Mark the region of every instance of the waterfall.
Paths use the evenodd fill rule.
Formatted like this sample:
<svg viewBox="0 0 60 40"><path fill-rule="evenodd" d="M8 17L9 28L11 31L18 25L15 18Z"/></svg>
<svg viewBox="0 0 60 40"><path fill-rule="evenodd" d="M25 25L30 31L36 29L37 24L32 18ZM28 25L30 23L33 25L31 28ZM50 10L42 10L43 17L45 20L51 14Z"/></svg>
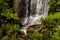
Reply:
<svg viewBox="0 0 60 40"><path fill-rule="evenodd" d="M23 18L22 16L21 22L23 26L24 24L24 28L26 28L31 25L36 25L40 24L38 20L39 20L39 18L43 17L43 18L47 16L48 14L48 8L47 3L48 5L48 0L25 0L25 13Z"/></svg>

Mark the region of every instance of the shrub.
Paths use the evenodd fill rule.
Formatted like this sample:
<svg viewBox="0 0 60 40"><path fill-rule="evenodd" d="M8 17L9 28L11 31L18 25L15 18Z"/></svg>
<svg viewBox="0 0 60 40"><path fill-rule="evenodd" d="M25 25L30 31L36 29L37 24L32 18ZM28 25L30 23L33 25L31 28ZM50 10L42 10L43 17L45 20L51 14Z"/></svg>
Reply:
<svg viewBox="0 0 60 40"><path fill-rule="evenodd" d="M5 9L7 10L3 10L1 13L0 17L1 21L0 19L2 25L3 24L5 23L5 24L9 23L20 24L19 21L20 23L20 17L19 19L18 13L14 13L11 9Z"/></svg>
<svg viewBox="0 0 60 40"><path fill-rule="evenodd" d="M6 0L0 0L0 11L7 8L8 6L8 2L7 4Z"/></svg>
<svg viewBox="0 0 60 40"><path fill-rule="evenodd" d="M14 12L10 9L5 9L7 10L3 10L1 13L0 17L1 21L0 19L1 23L0 30L0 40L20 40L20 26L18 22L19 20L20 22L20 17L19 19L18 13L12 13Z"/></svg>
<svg viewBox="0 0 60 40"><path fill-rule="evenodd" d="M54 35L51 36L50 40L60 40L60 28L57 28L57 30Z"/></svg>
<svg viewBox="0 0 60 40"><path fill-rule="evenodd" d="M7 17L7 19L11 19L12 18L18 20L20 19L18 15L18 13L12 13L14 12L10 9L5 9L7 10L3 10L1 13L2 16Z"/></svg>
<svg viewBox="0 0 60 40"><path fill-rule="evenodd" d="M29 38L25 39L28 40L42 40L43 36L42 34L38 33L34 33L30 35Z"/></svg>
<svg viewBox="0 0 60 40"><path fill-rule="evenodd" d="M60 12L53 14L51 14L48 16L43 20L42 19L42 24L48 28L52 28L57 27L60 25Z"/></svg>
<svg viewBox="0 0 60 40"><path fill-rule="evenodd" d="M60 12L60 0L49 0L49 13L51 13Z"/></svg>
<svg viewBox="0 0 60 40"><path fill-rule="evenodd" d="M0 40L16 40L20 39L20 33L19 35L20 30L19 25L13 24L3 24L1 28L0 26Z"/></svg>
<svg viewBox="0 0 60 40"><path fill-rule="evenodd" d="M54 36L54 35L59 35L59 32L57 31L59 26L60 26L60 12L57 12L57 13L51 14L46 17L45 19L41 19L41 25L43 25L43 27L41 26L43 31L45 32L43 33L43 35L46 35L46 37L50 37L48 38L49 40L54 40L52 36L57 37L57 36ZM48 29L47 31L49 32L44 31L44 29ZM44 34L44 33L47 33L47 34ZM58 32L58 34L56 34ZM58 37L59 38L59 36ZM47 35L48 34L48 35Z"/></svg>

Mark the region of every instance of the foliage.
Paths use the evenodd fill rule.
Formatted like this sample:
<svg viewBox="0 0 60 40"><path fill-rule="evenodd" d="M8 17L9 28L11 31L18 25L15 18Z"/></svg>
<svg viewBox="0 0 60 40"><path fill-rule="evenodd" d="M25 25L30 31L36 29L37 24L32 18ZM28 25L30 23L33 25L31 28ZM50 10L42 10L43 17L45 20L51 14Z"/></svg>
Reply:
<svg viewBox="0 0 60 40"><path fill-rule="evenodd" d="M13 24L3 24L1 28L0 26L0 40L16 40L20 39L20 33L19 35L20 30L19 25Z"/></svg>
<svg viewBox="0 0 60 40"><path fill-rule="evenodd" d="M49 3L49 13L51 13L60 12L60 0L50 0Z"/></svg>
<svg viewBox="0 0 60 40"><path fill-rule="evenodd" d="M11 19L11 18L15 19L20 20L18 16L18 13L12 13L14 12L10 9L11 10L5 9L7 10L2 11L1 15L7 17L7 19Z"/></svg>
<svg viewBox="0 0 60 40"><path fill-rule="evenodd" d="M57 33L56 31L55 35L53 35L51 39L54 40L60 40L60 28L58 28Z"/></svg>
<svg viewBox="0 0 60 40"><path fill-rule="evenodd" d="M41 25L39 25L39 27L37 28L38 31L36 31L37 32L29 36L29 38L27 38L28 40L60 40L60 36L59 35L60 35L60 28L59 27L60 26L60 12L58 12L54 14L51 14L46 17L45 19L42 18L40 22L41 22ZM58 30L59 29L59 30Z"/></svg>
<svg viewBox="0 0 60 40"><path fill-rule="evenodd" d="M20 19L18 15L18 13L14 13L11 9L7 9L3 11L2 11L0 16L1 18L0 19L2 20L0 20L2 24L5 23L5 24L10 23L12 23L17 24L15 23L19 24L18 21L19 23Z"/></svg>
<svg viewBox="0 0 60 40"><path fill-rule="evenodd" d="M40 28L42 27L42 29L38 31L43 31L43 35L47 35L46 36L47 39L52 40L57 40L55 39L59 40L60 36L57 35L60 35L58 30L60 25L60 12L56 12L58 13L51 14L44 19L41 19L41 24L42 26ZM56 39L54 38L57 37ZM52 37L53 36L55 37ZM47 37L48 37L49 38L47 38Z"/></svg>
<svg viewBox="0 0 60 40"><path fill-rule="evenodd" d="M60 12L58 12L54 14L51 14L48 16L43 20L42 21L43 25L47 27L47 28L51 28L58 27L60 24Z"/></svg>
<svg viewBox="0 0 60 40"><path fill-rule="evenodd" d="M18 13L14 13L11 9L5 9L7 10L3 10L1 13L0 17L1 21L0 19L1 24L0 29L0 39L3 40L20 40L20 26L18 22L19 20L20 22L20 17L19 19ZM17 23L16 24L16 22L17 22Z"/></svg>
<svg viewBox="0 0 60 40"><path fill-rule="evenodd" d="M26 40L42 40L43 36L42 34L38 33L35 33L31 34L29 38Z"/></svg>
<svg viewBox="0 0 60 40"><path fill-rule="evenodd" d="M60 12L59 12L52 14L48 15L45 19L41 19L40 23L41 21L41 25L39 25L38 31L35 33L29 36L30 37L26 39L31 40L60 40L60 27L59 29L60 23Z"/></svg>
<svg viewBox="0 0 60 40"><path fill-rule="evenodd" d="M7 4L6 0L0 0L0 10L6 9L8 6L8 2Z"/></svg>
<svg viewBox="0 0 60 40"><path fill-rule="evenodd" d="M8 7L11 5L10 2L8 4L8 0L0 0L0 40L20 40L21 39L20 36L20 28L21 30L19 23L17 23L21 20L20 19L18 15L19 14L12 11L14 10L10 10L12 9ZM9 0L9 1L10 1L11 0Z"/></svg>

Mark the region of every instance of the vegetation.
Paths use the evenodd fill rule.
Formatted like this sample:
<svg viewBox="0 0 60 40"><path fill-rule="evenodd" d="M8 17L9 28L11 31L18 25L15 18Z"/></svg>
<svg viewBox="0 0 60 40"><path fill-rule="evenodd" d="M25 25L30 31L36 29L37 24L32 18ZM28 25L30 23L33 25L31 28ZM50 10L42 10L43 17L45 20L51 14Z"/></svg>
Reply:
<svg viewBox="0 0 60 40"><path fill-rule="evenodd" d="M30 37L25 40L43 40L43 35L39 33L32 33L34 34L30 35Z"/></svg>
<svg viewBox="0 0 60 40"><path fill-rule="evenodd" d="M7 10L3 10L1 13L0 18L1 25L0 26L0 39L3 40L20 40L20 26L17 22L21 19L19 18L17 13L13 13L13 11L8 9Z"/></svg>
<svg viewBox="0 0 60 40"><path fill-rule="evenodd" d="M0 40L20 40L20 24L19 26L18 21L20 21L20 19L18 15L18 13L15 13L11 10L13 9L7 9L7 4L8 3L4 2L4 0L1 0L0 3L1 4L0 9ZM1 11L1 9L2 9L2 10Z"/></svg>
<svg viewBox="0 0 60 40"><path fill-rule="evenodd" d="M0 40L23 40L24 39L24 40L60 40L60 0L49 0L48 6L49 5L49 12L48 13L50 14L44 19L42 18L42 19L40 19L41 25L35 26L32 27L32 32L34 28L34 32L30 34L28 36L27 35L22 35L22 34L25 34L23 33L21 34L21 31L20 31L21 30L21 26L20 26L21 24L20 24L20 13L19 13L20 12L19 9L24 10L24 8L22 6L24 6L25 5L19 4L20 1L21 3L25 1L21 1L21 0L18 1L14 0L12 1L12 0L0 0ZM21 6L22 8L19 8L19 5ZM17 3L17 4L16 3ZM16 5L15 5L16 4ZM15 8L16 7L16 8Z"/></svg>
<svg viewBox="0 0 60 40"><path fill-rule="evenodd" d="M51 13L60 12L60 0L49 0L49 13Z"/></svg>
<svg viewBox="0 0 60 40"><path fill-rule="evenodd" d="M41 25L37 27L40 27L36 29L40 29L36 31L38 32L33 32L35 33L31 35L28 39L29 40L60 40L60 35L59 37L60 33L60 27L59 29L60 25L60 12L53 14L51 14L44 19L41 19L40 23L41 21ZM56 16L56 17L55 18L55 16Z"/></svg>

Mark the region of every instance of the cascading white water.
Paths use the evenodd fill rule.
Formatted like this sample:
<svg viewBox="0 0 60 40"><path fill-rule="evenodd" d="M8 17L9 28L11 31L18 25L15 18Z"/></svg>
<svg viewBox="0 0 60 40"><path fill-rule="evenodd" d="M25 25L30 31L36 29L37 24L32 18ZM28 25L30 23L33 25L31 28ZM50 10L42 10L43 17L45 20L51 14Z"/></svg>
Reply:
<svg viewBox="0 0 60 40"><path fill-rule="evenodd" d="M40 24L38 20L39 20L39 18L43 17L43 18L48 15L48 8L47 3L48 5L48 0L26 0L25 3L26 4L25 9L26 13L24 14L24 18L21 19L21 22L23 26L24 24L24 29L31 25L36 25Z"/></svg>

